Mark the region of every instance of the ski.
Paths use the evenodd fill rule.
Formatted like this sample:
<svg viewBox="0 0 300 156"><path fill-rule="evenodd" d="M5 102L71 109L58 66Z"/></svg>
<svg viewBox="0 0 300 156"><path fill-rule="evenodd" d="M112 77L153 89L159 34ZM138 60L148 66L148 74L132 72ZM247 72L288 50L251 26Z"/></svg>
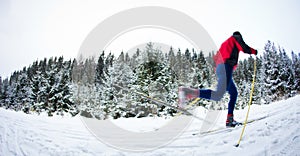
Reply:
<svg viewBox="0 0 300 156"><path fill-rule="evenodd" d="M156 104L161 106L161 105L169 107L182 113L188 115L192 115L190 116L196 117L195 115L190 112L186 109L180 108L181 107L176 107L172 105L167 103L154 98L147 95L143 93L137 92L136 91L133 93L140 95L140 96L145 98L151 101ZM112 85L118 88L122 89L128 92L129 92L131 91L121 86L113 84L115 85ZM203 120L202 118L201 120Z"/></svg>
<svg viewBox="0 0 300 156"><path fill-rule="evenodd" d="M217 134L225 132L230 132L236 128L244 125L246 123L240 123L240 124L234 127L224 127L216 129L210 130L203 132L198 133L194 133L191 135L195 136L199 135L204 136L210 134ZM253 119L248 121L247 124L250 124L257 121L262 120L268 117L269 116L265 116L255 119Z"/></svg>
<svg viewBox="0 0 300 156"><path fill-rule="evenodd" d="M178 115L182 115L180 114L183 113L183 114L192 116L194 118L207 123L212 123L208 121L203 118L199 117L195 115L189 111L188 112L188 108L191 108L193 104L194 105L199 99L199 98L194 99L194 100L186 105L188 107L184 108L176 107L172 105L162 101L149 96L143 93L138 92L134 91L135 94L140 95L140 96L145 98L153 102L154 104L161 105L168 107L169 107L180 112L181 112L181 113L176 114ZM117 85L114 84L113 86L128 92L130 92L130 90L128 90L128 89L121 86Z"/></svg>

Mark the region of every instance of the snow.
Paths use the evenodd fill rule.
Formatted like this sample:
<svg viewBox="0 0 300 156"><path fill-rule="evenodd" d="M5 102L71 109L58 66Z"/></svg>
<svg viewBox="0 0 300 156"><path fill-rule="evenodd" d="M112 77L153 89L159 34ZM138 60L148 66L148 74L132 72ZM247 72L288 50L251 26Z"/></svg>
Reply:
<svg viewBox="0 0 300 156"><path fill-rule="evenodd" d="M121 118L114 120L112 120L112 123L121 128L128 131L140 133L146 132L150 132L158 129L164 126L169 122L170 122L171 118L167 118L155 117L152 118L148 117L143 119L131 118ZM148 124L145 124L146 123Z"/></svg>
<svg viewBox="0 0 300 156"><path fill-rule="evenodd" d="M211 133L192 136L192 134L200 132L201 127L203 128L204 123L197 119L193 119L180 135L168 144L162 147L144 152L134 152L117 149L105 144L97 139L88 129L79 116L73 117L64 117L58 116L50 117L34 115L29 115L19 112L7 110L0 108L0 156L21 155L106 155L112 155L116 156L121 155L133 155L137 156L142 155L163 155L167 156L182 155L188 156L197 155L300 155L300 95L292 98L267 105L252 105L249 116L249 120L256 119L261 119L247 125L244 135L239 147L233 147L237 142L243 127L238 127L234 129L224 129ZM136 118L112 120L112 123L121 128L137 133L153 132L154 133L160 131L160 128L172 121L172 118L156 118ZM220 111L216 112L212 112L217 118L216 124L209 130L223 128L226 116L226 111ZM235 110L235 119L243 122L247 109L243 110ZM192 112L203 119L209 111L199 107ZM175 118L178 120L188 117L183 115ZM98 123L105 125L106 121L98 121ZM130 143L122 142L120 137L120 142L126 144ZM170 133L174 129L169 129Z"/></svg>

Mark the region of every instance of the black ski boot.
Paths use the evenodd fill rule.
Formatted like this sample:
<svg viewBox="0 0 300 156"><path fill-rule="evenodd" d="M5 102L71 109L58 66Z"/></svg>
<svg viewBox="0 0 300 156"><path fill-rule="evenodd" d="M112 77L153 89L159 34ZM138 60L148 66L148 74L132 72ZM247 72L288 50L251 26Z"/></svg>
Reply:
<svg viewBox="0 0 300 156"><path fill-rule="evenodd" d="M227 115L226 126L228 128L238 126L243 124L241 123L240 123L236 121L235 121L233 117L234 117L233 114L229 114Z"/></svg>

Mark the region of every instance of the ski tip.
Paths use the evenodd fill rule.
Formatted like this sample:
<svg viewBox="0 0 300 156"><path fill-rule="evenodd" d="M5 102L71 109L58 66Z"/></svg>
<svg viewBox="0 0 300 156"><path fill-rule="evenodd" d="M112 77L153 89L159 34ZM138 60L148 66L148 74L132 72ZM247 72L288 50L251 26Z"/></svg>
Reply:
<svg viewBox="0 0 300 156"><path fill-rule="evenodd" d="M235 147L239 147L239 144L236 144Z"/></svg>

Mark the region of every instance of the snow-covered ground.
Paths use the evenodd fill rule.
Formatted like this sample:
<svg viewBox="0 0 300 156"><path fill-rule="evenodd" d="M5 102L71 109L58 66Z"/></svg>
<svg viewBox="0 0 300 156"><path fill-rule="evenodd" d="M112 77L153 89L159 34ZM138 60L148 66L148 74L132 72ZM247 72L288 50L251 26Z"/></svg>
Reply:
<svg viewBox="0 0 300 156"><path fill-rule="evenodd" d="M98 140L88 129L79 116L73 118L56 116L51 118L46 116L28 115L23 113L0 109L0 156L21 155L87 155L112 155L116 156L121 155L168 155L172 156L177 155L182 155L186 156L199 155L300 155L300 95L286 100L266 105L252 105L250 111L249 120L256 119L261 119L247 125L243 139L239 147L233 147L237 142L243 127L238 127L234 129L225 129L210 133L211 134L191 135L200 132L201 127L203 128L202 121L195 119L184 130L181 135L165 146L145 152L138 152L122 151L107 145ZM172 121L174 119L154 118L133 118L129 119L119 119L111 122L123 129L137 133L146 133L150 131L156 132L163 126ZM220 111L215 126L209 130L223 128L226 116L226 111ZM243 121L247 110L236 110L235 115L236 120ZM193 113L200 117L205 117L207 111L202 108L196 108ZM185 116L178 116L175 120L187 118ZM105 121L98 121L98 124L105 124ZM122 142L125 144L130 143Z"/></svg>

